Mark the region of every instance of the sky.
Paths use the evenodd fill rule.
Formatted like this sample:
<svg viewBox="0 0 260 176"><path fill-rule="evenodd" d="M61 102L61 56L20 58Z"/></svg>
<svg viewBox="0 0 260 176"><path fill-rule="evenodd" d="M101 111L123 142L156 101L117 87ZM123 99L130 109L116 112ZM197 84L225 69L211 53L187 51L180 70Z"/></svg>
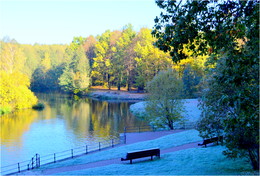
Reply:
<svg viewBox="0 0 260 176"><path fill-rule="evenodd" d="M154 25L154 21L155 17L160 15L161 9L156 5L154 0L25 0L0 0L0 39L7 36L22 44L69 44L75 36L87 37L90 35L100 35L107 30L121 30L126 25L130 23L134 26L134 30L138 31L143 27L152 28Z"/></svg>

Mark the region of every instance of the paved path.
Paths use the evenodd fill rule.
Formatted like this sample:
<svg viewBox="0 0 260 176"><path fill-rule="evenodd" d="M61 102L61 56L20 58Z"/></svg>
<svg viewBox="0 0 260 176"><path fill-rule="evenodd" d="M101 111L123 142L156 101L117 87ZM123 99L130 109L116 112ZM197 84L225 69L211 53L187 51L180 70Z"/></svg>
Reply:
<svg viewBox="0 0 260 176"><path fill-rule="evenodd" d="M58 173L71 171L80 170L91 168L106 166L108 165L115 164L129 163L129 161L122 162L120 158L114 158L116 159L105 160L97 162L90 163L77 165L69 166L58 168L49 169L45 170L40 174L43 175L50 175ZM173 152L190 148L197 148L198 146L198 142L196 142L194 143L187 144L180 146L171 148L163 150L161 150L161 154L163 154ZM133 161L133 163L143 161L141 160L146 160L149 158L142 158L144 159L139 159Z"/></svg>
<svg viewBox="0 0 260 176"><path fill-rule="evenodd" d="M122 162L120 158L116 158L114 159L106 160L90 163L62 167L58 168L46 169L40 172L26 172L20 175L50 175L58 173L66 172L70 171L81 170L91 168L99 167L114 164L127 164L130 162L126 161ZM127 133L126 136L127 136L126 145L142 141L150 140L158 138L167 135L184 131L185 130L176 130L172 131L168 131L154 132L132 133ZM163 150L161 150L161 154L163 154L173 152L190 148L197 148L198 146L198 142L194 142L194 143L187 144L180 146L170 148ZM147 160L147 158L142 158L144 159L139 159L132 161L135 162L139 162L143 160Z"/></svg>

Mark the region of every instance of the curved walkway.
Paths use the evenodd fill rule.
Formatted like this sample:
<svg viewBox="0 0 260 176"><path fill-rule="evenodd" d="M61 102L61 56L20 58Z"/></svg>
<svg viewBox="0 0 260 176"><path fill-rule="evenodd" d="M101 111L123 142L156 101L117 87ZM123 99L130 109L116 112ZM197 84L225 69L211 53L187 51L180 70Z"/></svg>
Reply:
<svg viewBox="0 0 260 176"><path fill-rule="evenodd" d="M91 168L100 167L108 165L115 164L129 163L129 161L122 162L120 158L116 158L114 159L106 160L90 163L76 165L61 167L58 168L46 169L42 171L38 172L37 171L31 172L32 171L23 173L25 175L50 175L63 172L81 170ZM176 130L172 131L166 131L152 132L132 133L127 133L126 136L126 144L119 145L121 146L143 141L155 139L163 136L167 135L184 131L185 130ZM163 154L173 152L190 148L197 148L199 140L198 142L191 143L179 146L161 150L161 154ZM139 162L143 160L147 160L147 158L142 158L144 159L139 159L132 161L135 162Z"/></svg>
<svg viewBox="0 0 260 176"><path fill-rule="evenodd" d="M116 159L105 160L97 162L90 163L78 165L69 166L65 167L51 169L45 170L40 174L43 175L50 175L63 172L79 170L87 169L92 168L105 166L113 164L116 164L129 163L129 161L122 162L120 158L114 158ZM190 148L197 148L198 146L198 142L196 142L194 143L187 144L180 146L171 148L163 150L161 150L161 154L163 154L173 152ZM143 160L147 160L147 158L143 158L145 159L137 159L132 162L134 163Z"/></svg>

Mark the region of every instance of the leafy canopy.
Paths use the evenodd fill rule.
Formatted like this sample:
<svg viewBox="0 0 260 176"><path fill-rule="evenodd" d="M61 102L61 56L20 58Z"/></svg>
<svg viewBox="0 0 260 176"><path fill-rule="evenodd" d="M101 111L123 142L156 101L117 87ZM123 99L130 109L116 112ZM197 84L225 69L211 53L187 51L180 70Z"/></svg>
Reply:
<svg viewBox="0 0 260 176"><path fill-rule="evenodd" d="M183 49L193 50L194 55L209 54L208 63L212 65L207 80L207 85L201 106L204 113L201 121L199 130L204 137L208 136L217 135L221 133L225 135L225 144L229 150L224 153L231 157L244 156L248 156L254 169L259 169L259 67L259 1L255 0L249 1L228 0L220 1L211 0L207 1L180 1L168 0L164 1L156 0L157 5L165 11L155 18L155 25L152 34L159 40L155 43L160 49L171 54L173 61L178 62L187 57Z"/></svg>

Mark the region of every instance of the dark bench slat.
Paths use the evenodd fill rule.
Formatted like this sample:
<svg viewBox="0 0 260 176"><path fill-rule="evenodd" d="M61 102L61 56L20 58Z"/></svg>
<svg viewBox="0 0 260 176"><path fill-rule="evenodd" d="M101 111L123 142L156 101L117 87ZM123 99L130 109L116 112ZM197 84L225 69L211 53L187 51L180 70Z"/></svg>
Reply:
<svg viewBox="0 0 260 176"><path fill-rule="evenodd" d="M214 142L222 141L223 140L223 136L218 136L220 137L215 137L203 140L203 143L202 144L198 144L198 146L200 146L204 145L206 148L206 145Z"/></svg>
<svg viewBox="0 0 260 176"><path fill-rule="evenodd" d="M131 165L132 164L132 160L135 159L139 158L148 157L150 156L152 161L153 157L153 156L157 156L160 157L160 149L156 148L158 149L151 149L139 151L129 152L127 153L126 158L121 158L121 162L122 161L130 160Z"/></svg>

